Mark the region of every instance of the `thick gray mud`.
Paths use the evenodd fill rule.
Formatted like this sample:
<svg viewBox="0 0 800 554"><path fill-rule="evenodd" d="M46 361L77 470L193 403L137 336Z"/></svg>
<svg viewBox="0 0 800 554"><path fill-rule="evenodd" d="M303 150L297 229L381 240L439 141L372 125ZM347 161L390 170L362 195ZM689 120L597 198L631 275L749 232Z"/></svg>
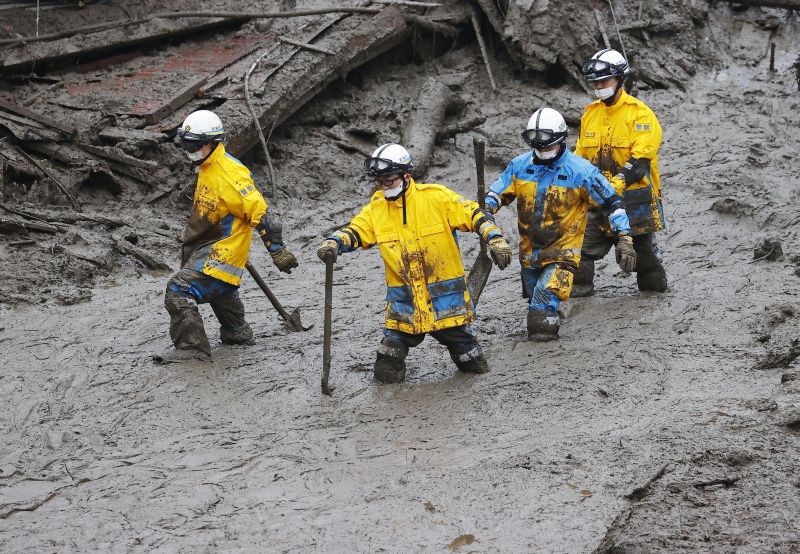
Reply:
<svg viewBox="0 0 800 554"><path fill-rule="evenodd" d="M271 141L280 188L271 204L285 217L288 239L302 266L289 276L278 273L255 240L251 258L286 307L299 307L309 333L289 333L251 279L241 289L257 344L244 347L221 346L211 309L201 308L214 349L212 366L155 366L149 357L170 346L162 293L168 275L119 268L81 304L0 307L0 390L5 408L0 416L0 540L4 551L428 551L647 552L652 551L795 552L800 548L800 395L800 290L797 204L800 199L797 144L800 98L787 67L794 61L797 30L792 20L774 33L712 10L709 23L715 42L734 45L721 51L723 63L686 83L687 90L641 90L640 95L660 116L665 133L661 156L668 229L659 235L671 288L666 294L638 294L634 277L619 273L610 255L601 263L596 296L568 301L558 343L527 343L517 262L492 274L480 302L477 327L493 371L482 376L459 375L444 349L429 338L410 353L407 383L380 387L370 371L383 324L384 279L377 250L341 256L334 275L332 398L319 395L324 267L313 254L324 232L347 221L367 199L370 185L360 177L361 154L342 151L319 132L322 118L362 148L398 137L418 89L430 73L446 77L475 113L488 117L480 132L488 142L487 180L490 184L511 157L524 150L518 134L532 111L545 103L576 117L588 98L580 91L520 79L499 63L494 72L502 90L492 99L477 49L461 49L420 67L373 63L275 131ZM474 197L471 135L461 135L437 146L427 178ZM759 46L770 38L778 43L777 74L770 74ZM753 255L766 238L781 241L781 259ZM27 270L19 248L2 245L2 262ZM462 247L467 266L478 252L475 237L463 236ZM514 210L505 209L498 220L515 240ZM165 240L164 260L173 260L179 244ZM188 208L169 205L177 227ZM247 162L263 177L258 156Z"/></svg>

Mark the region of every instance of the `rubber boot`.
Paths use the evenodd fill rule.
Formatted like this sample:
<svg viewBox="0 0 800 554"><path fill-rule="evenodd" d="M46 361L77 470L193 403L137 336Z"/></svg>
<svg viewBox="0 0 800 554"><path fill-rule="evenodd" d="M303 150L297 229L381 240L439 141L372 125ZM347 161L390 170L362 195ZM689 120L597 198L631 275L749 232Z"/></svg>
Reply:
<svg viewBox="0 0 800 554"><path fill-rule="evenodd" d="M490 370L487 359L482 355L466 361L459 361L455 362L457 367L461 372L481 374L490 372Z"/></svg>
<svg viewBox="0 0 800 554"><path fill-rule="evenodd" d="M209 354L196 348L190 348L176 349L169 349L162 353L153 356L154 362L159 365L165 365L175 363L209 363L212 359Z"/></svg>
<svg viewBox="0 0 800 554"><path fill-rule="evenodd" d="M574 274L573 284L570 296L571 298L586 297L594 294L594 287L593 282L595 271L595 260L582 255L580 263Z"/></svg>
<svg viewBox="0 0 800 554"><path fill-rule="evenodd" d="M659 265L644 272L638 272L636 275L638 287L640 291L652 291L661 293L666 291L668 287L667 278L663 265Z"/></svg>
<svg viewBox="0 0 800 554"><path fill-rule="evenodd" d="M558 339L559 323L559 318L557 313L536 311L529 310L527 317L527 327L529 339L538 342L544 342Z"/></svg>
<svg viewBox="0 0 800 554"><path fill-rule="evenodd" d="M406 371L406 367L404 358L391 356L378 352L376 361L374 367L374 377L383 384L398 383L405 381Z"/></svg>
<svg viewBox="0 0 800 554"><path fill-rule="evenodd" d="M451 358L459 370L466 373L476 373L480 374L489 372L489 368L488 363L482 352L480 347L477 343L472 345L470 349L465 352L461 351L463 346L461 348L452 346L448 347Z"/></svg>

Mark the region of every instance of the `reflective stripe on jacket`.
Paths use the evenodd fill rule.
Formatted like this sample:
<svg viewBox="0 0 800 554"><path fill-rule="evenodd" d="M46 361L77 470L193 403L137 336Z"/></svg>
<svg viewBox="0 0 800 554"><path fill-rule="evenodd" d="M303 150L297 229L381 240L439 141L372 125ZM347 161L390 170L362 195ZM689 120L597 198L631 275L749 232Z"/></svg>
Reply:
<svg viewBox="0 0 800 554"><path fill-rule="evenodd" d="M622 197L631 222L632 234L637 235L658 231L664 228L663 208L658 165L658 152L662 139L662 129L654 113L646 104L622 90L620 98L610 108L597 99L587 106L581 120L580 133L574 153L588 160L602 171ZM623 180L613 178L631 157L651 160L643 180L626 185Z"/></svg>
<svg viewBox="0 0 800 554"><path fill-rule="evenodd" d="M586 224L586 216L591 198L607 212L613 212L612 219L616 232L629 232L628 221L623 210L617 210L621 202L613 187L599 171L586 160L566 150L551 163L533 163L533 152L528 152L513 159L502 174L492 185L486 199L486 207L495 213L502 205L507 205L517 199L518 225L520 240L520 263L525 268L542 267L552 263L563 263L574 267L578 266Z"/></svg>
<svg viewBox="0 0 800 554"><path fill-rule="evenodd" d="M377 244L384 261L387 286L386 327L412 334L428 333L470 323L474 317L455 231L472 231L479 227L486 239L502 234L492 221L487 222L477 203L466 199L444 186L436 184L418 184L411 179L403 197L388 202L381 191L375 193L368 204L354 217L348 226L337 232L331 237L340 244L340 252L349 252L359 247L369 248ZM406 224L403 223L403 205L405 201Z"/></svg>
<svg viewBox="0 0 800 554"><path fill-rule="evenodd" d="M199 167L199 173L194 198L193 210L185 230L183 246L182 267L193 269L230 284L238 286L248 257L252 234L252 228L258 224L267 211L267 205L261 193L256 189L249 170L238 160L226 153L223 145L219 144L212 153Z"/></svg>

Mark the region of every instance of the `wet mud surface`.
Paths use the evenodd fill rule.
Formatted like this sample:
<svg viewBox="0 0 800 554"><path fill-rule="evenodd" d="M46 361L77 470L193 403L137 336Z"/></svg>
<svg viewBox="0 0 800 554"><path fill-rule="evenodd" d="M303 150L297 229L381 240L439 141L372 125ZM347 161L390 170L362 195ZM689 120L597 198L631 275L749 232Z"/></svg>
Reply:
<svg viewBox="0 0 800 554"><path fill-rule="evenodd" d="M279 274L255 239L250 257L286 308L298 307L309 332L289 333L252 279L246 278L240 291L257 339L253 346L223 346L210 307L200 307L213 348L213 364L155 366L150 357L170 346L162 293L170 272L149 272L105 249L95 254L77 238L62 246L87 258L111 260L104 272L88 271L78 303L59 301L56 294L77 287L67 268L41 269L58 237L35 238L45 246L2 244L4 303L0 305L0 389L5 405L0 423L0 541L8 551L437 551L648 552L652 551L795 552L800 548L800 379L800 248L796 207L800 196L796 131L800 123L800 97L789 72L769 73L763 53L734 47L741 42L778 43L778 70L794 62L797 24L790 20L773 33L739 21L720 9L709 14L709 30L723 46L720 62L685 82L686 90L640 90L664 126L661 162L667 230L657 235L671 287L667 294L637 293L635 278L619 272L611 254L600 262L596 296L566 301L560 341L540 344L525 340L525 316L517 260L506 271L493 270L477 311L477 330L493 371L485 375L459 375L445 349L429 338L409 353L407 383L380 387L370 374L383 323L385 284L378 250L342 255L334 268L332 397L320 396L324 266L314 254L323 235L344 223L367 201L371 186L360 177L362 154L344 151L320 133L324 125L362 149L397 138L427 75L440 75L468 103L461 117L486 116L477 133L487 141L487 185L524 146L518 136L531 112L544 102L575 116L588 100L583 91L518 78L501 62L494 70L502 91L492 100L477 48L466 47L416 67L379 59L329 90L276 130L269 141L279 190L268 202L285 218L285 234L301 265L290 275ZM176 268L180 233L189 205L170 198L150 205L123 206L97 201L98 211L128 219L121 233L139 232L141 246ZM471 134L437 144L426 180L475 196ZM498 221L517 245L515 206L500 211ZM63 276L46 295L29 275L54 271ZM466 267L479 253L475 236L460 236ZM246 161L263 183L263 159L254 153ZM28 290L7 294L9 281L27 281ZM165 234L145 234L163 223Z"/></svg>

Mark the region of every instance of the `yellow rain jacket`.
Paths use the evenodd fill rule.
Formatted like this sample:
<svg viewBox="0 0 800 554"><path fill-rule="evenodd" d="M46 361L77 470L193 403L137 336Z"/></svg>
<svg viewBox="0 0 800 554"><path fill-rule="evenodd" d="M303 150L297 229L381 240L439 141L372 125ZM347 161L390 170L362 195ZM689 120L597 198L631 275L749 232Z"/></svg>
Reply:
<svg viewBox="0 0 800 554"><path fill-rule="evenodd" d="M412 334L428 333L470 323L474 316L455 230L479 232L486 240L502 234L500 230L479 208L477 202L465 199L446 187L438 184L418 184L411 179L404 197L388 202L379 190L347 226L330 237L340 244L340 252L352 251L359 247L368 248L378 245L385 264L385 274L387 285L386 327ZM406 224L403 220L403 205L405 201Z"/></svg>
<svg viewBox="0 0 800 554"><path fill-rule="evenodd" d="M611 106L606 106L601 100L596 100L587 106L581 120L580 133L574 153L588 160L602 171L605 177L610 180L623 200L630 222L633 235L651 233L664 228L663 208L658 165L658 152L662 139L662 129L654 113L646 104L622 90L620 98ZM624 179L616 177L630 158L642 158L650 160L645 176L639 181L625 185Z"/></svg>
<svg viewBox="0 0 800 554"><path fill-rule="evenodd" d="M199 167L199 173L194 198L193 210L185 230L182 252L182 267L194 269L212 277L238 287L249 253L253 227L257 226L268 209L262 194L256 189L249 170L238 160L226 153L224 146L220 143L212 153Z"/></svg>

